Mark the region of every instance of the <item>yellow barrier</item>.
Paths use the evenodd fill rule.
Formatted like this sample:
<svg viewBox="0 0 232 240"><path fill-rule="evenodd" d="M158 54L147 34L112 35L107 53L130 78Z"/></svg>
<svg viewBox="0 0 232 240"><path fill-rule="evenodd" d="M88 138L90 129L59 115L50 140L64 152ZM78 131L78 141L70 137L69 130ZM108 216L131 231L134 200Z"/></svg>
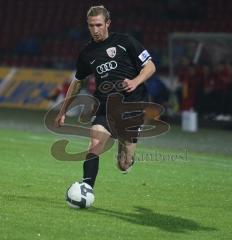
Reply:
<svg viewBox="0 0 232 240"><path fill-rule="evenodd" d="M13 68L8 68L0 67L0 106L9 107L19 108L36 109L47 109L48 107L49 101L46 100L46 96L49 96L59 84L61 84L66 80L71 78L73 73L72 71L50 70L33 69Z"/></svg>

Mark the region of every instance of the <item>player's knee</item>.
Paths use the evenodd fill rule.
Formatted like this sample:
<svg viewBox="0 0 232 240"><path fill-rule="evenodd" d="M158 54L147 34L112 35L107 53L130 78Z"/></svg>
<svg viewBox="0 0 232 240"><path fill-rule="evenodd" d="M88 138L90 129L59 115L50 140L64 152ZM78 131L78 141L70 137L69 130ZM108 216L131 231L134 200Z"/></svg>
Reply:
<svg viewBox="0 0 232 240"><path fill-rule="evenodd" d="M118 168L123 171L126 171L131 164L133 160L133 156L130 154L129 153L127 154L123 152L119 153L121 154L118 154L117 158Z"/></svg>
<svg viewBox="0 0 232 240"><path fill-rule="evenodd" d="M117 157L118 161L120 161L131 162L133 157L133 153L132 155L129 151L120 151L122 152L118 153Z"/></svg>
<svg viewBox="0 0 232 240"><path fill-rule="evenodd" d="M121 171L126 171L128 168L128 166L123 162L118 161L117 163L118 167Z"/></svg>
<svg viewBox="0 0 232 240"><path fill-rule="evenodd" d="M94 138L95 139L91 139L91 147L94 147L100 144L101 144L102 141L100 139Z"/></svg>
<svg viewBox="0 0 232 240"><path fill-rule="evenodd" d="M105 140L103 139L97 139L93 138L95 139L91 139L91 142L89 147L89 151L97 155L99 155L102 151L104 148L105 144Z"/></svg>
<svg viewBox="0 0 232 240"><path fill-rule="evenodd" d="M118 161L118 168L122 171L126 171L131 165L131 163L123 161Z"/></svg>

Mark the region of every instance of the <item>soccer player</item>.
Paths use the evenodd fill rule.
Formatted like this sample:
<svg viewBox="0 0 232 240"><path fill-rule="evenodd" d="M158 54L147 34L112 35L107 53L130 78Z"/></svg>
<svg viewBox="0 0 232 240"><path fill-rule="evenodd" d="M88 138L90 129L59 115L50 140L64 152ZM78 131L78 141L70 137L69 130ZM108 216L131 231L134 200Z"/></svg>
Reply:
<svg viewBox="0 0 232 240"><path fill-rule="evenodd" d="M94 74L96 79L96 89L94 96L100 101L100 106L98 109L90 131L92 131L88 153L83 165L83 181L87 183L93 187L98 172L99 164L99 156L102 152L107 141L112 135L109 125L106 118L106 101L110 94L119 91L124 97L124 102L142 102L146 101L147 93L144 82L156 71L156 67L152 61L149 52L135 39L128 35L116 33L109 33L109 27L111 22L109 11L103 6L92 6L87 13L87 20L88 26L92 39L80 53L77 63L77 70L74 81L73 79L67 93L66 98L55 120L56 127L63 125L65 120L65 114L73 98L79 91L83 80L90 74ZM133 163L133 156L136 145L136 139L131 140L120 138L118 145L118 155L117 163L120 170L127 172ZM121 80L121 84L118 88L114 87L109 92L105 91L110 84L116 86Z"/></svg>

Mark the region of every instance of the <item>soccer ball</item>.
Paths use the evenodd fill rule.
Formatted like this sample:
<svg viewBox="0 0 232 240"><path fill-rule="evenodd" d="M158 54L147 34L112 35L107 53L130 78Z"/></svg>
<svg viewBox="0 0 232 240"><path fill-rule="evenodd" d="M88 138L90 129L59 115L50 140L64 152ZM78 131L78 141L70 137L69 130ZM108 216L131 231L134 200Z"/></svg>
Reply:
<svg viewBox="0 0 232 240"><path fill-rule="evenodd" d="M95 198L94 195L92 187L88 184L83 182L75 182L69 187L66 193L66 201L68 205L72 208L89 208L93 203Z"/></svg>

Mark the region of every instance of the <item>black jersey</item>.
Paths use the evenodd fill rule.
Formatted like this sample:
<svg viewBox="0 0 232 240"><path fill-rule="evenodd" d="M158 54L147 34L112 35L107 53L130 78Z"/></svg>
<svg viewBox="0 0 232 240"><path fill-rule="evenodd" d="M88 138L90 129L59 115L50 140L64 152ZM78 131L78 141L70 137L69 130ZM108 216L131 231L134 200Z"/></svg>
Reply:
<svg viewBox="0 0 232 240"><path fill-rule="evenodd" d="M151 57L147 50L136 40L132 37L128 35L116 33L111 33L107 39L101 42L90 42L80 53L77 65L77 71L75 77L80 80L85 79L89 74L94 74L96 79L96 89L94 96L98 98L101 103L105 102L108 95L114 92L119 92L125 96L124 100L129 102L142 101L146 98L147 94L146 88L144 83L140 84L133 92L128 93L123 91L122 82L125 78L132 79L137 76L147 61L151 59Z"/></svg>

